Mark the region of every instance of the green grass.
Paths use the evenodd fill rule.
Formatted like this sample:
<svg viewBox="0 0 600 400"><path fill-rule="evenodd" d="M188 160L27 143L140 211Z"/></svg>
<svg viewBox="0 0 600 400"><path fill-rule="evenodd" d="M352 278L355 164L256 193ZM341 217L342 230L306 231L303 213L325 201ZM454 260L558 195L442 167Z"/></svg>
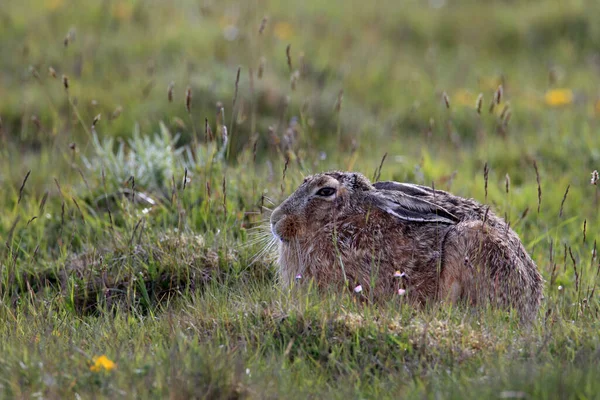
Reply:
<svg viewBox="0 0 600 400"><path fill-rule="evenodd" d="M598 398L600 387L599 261L594 249L600 223L597 187L590 184L590 173L600 165L597 141L600 118L597 87L600 7L593 1L448 1L439 9L420 1L391 2L283 2L107 1L84 5L66 0L9 1L0 8L0 35L5 56L0 58L0 367L0 397L309 398ZM544 300L536 322L525 329L511 313L436 305L418 311L398 300L379 306L358 303L350 293L318 293L307 283L287 292L278 288L273 255L261 253L268 210L288 195L308 173L333 169L353 169L372 177L386 154L380 178L430 185L487 203L517 231L545 278ZM95 358L104 355L117 364L111 371L91 371ZM488 107L499 84L504 87L502 103L491 114ZM568 90L566 105L552 104L562 89ZM484 94L481 116L474 110L478 93ZM205 117L217 141L206 142ZM193 92L190 112L185 109L186 88ZM174 82L173 102L169 102L166 90ZM263 33L258 32L263 16L269 17ZM450 97L450 109L444 105L443 92ZM289 43L292 71L285 55ZM484 184L484 164L490 175Z"/></svg>

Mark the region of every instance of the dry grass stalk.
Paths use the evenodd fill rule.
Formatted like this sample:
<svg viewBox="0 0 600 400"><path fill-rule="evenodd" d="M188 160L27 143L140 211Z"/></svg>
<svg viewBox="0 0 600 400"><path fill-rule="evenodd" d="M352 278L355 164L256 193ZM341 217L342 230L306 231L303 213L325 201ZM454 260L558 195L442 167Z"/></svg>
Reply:
<svg viewBox="0 0 600 400"><path fill-rule="evenodd" d="M185 191L188 179L188 170L186 167L184 171L183 187L183 191Z"/></svg>
<svg viewBox="0 0 600 400"><path fill-rule="evenodd" d="M305 55L303 51L301 54L300 52L299 63L300 66L298 70L300 76L306 76L308 67L305 59Z"/></svg>
<svg viewBox="0 0 600 400"><path fill-rule="evenodd" d="M112 214L110 208L109 202L106 202L106 207L109 218L110 225L110 229L114 231L114 226ZM106 196L107 192L106 179L105 172L104 168L102 168L101 173L101 179L102 181L105 194Z"/></svg>
<svg viewBox="0 0 600 400"><path fill-rule="evenodd" d="M224 124L221 128L221 132L222 136L223 146L226 146L228 142L228 133L227 128Z"/></svg>
<svg viewBox="0 0 600 400"><path fill-rule="evenodd" d="M553 287L557 276L556 271L557 267L557 263L555 262L552 263L553 267L550 276L550 287Z"/></svg>
<svg viewBox="0 0 600 400"><path fill-rule="evenodd" d="M262 79L263 76L266 63L266 61L265 57L261 57L260 60L257 75L258 79Z"/></svg>
<svg viewBox="0 0 600 400"><path fill-rule="evenodd" d="M188 114L191 114L192 96L192 91L190 86L188 86L186 90L185 99L185 104Z"/></svg>
<svg viewBox="0 0 600 400"><path fill-rule="evenodd" d="M39 214L42 214L44 211L47 199L48 199L49 192L47 190L42 197L38 208L39 212Z"/></svg>
<svg viewBox="0 0 600 400"><path fill-rule="evenodd" d="M379 165L375 172L373 182L375 182L379 181L383 165L387 157L388 153L386 152L383 156Z"/></svg>
<svg viewBox="0 0 600 400"><path fill-rule="evenodd" d="M17 204L20 204L22 197L23 192L27 181L31 173L31 170L29 170L26 175L23 181L19 191L18 201Z"/></svg>
<svg viewBox="0 0 600 400"><path fill-rule="evenodd" d="M76 32L74 28L71 28L65 36L65 37L63 40L63 44L65 48L69 46L69 44L75 40L75 34Z"/></svg>
<svg viewBox="0 0 600 400"><path fill-rule="evenodd" d="M113 120L117 119L121 114L123 112L123 108L120 104L119 107L118 105L112 113L110 119Z"/></svg>
<svg viewBox="0 0 600 400"><path fill-rule="evenodd" d="M587 242L586 241L586 233L587 223L587 219L584 219L583 230L583 243ZM595 257L595 255L593 252L593 257Z"/></svg>
<svg viewBox="0 0 600 400"><path fill-rule="evenodd" d="M500 116L500 119L503 120L505 119L505 117L509 111L510 110L510 106L509 103L506 103L504 106Z"/></svg>
<svg viewBox="0 0 600 400"><path fill-rule="evenodd" d="M216 116L216 120L217 132L219 128L219 127L225 124L225 120L224 109L223 105L219 100L216 104L217 109Z"/></svg>
<svg viewBox="0 0 600 400"><path fill-rule="evenodd" d="M488 187L489 169L487 161L484 165L484 184L485 198L485 202L487 202L488 192Z"/></svg>
<svg viewBox="0 0 600 400"><path fill-rule="evenodd" d="M224 176L222 181L223 199L223 204L222 202L225 218L227 218L227 208L226 204L227 196L226 183L226 179Z"/></svg>
<svg viewBox="0 0 600 400"><path fill-rule="evenodd" d="M511 110L508 110L503 119L502 124L504 128L505 130L512 116L512 114Z"/></svg>
<svg viewBox="0 0 600 400"><path fill-rule="evenodd" d="M568 194L570 187L570 183L567 187L562 200L559 212L559 217L562 217L563 213L563 208Z"/></svg>
<svg viewBox="0 0 600 400"><path fill-rule="evenodd" d="M510 189L510 177L508 173L505 176L505 189L507 194L509 193Z"/></svg>
<svg viewBox="0 0 600 400"><path fill-rule="evenodd" d="M85 219L81 209L79 205L74 197L72 197L72 201L73 201L77 209L78 210L83 224L85 224Z"/></svg>
<svg viewBox="0 0 600 400"><path fill-rule="evenodd" d="M240 77L241 67L238 66L235 83L234 91L234 95L232 105L232 113L234 108L237 100L239 87L239 83Z"/></svg>
<svg viewBox="0 0 600 400"><path fill-rule="evenodd" d="M489 109L489 113L492 114L495 108L495 104L496 106L494 99L492 99L492 101L490 103Z"/></svg>
<svg viewBox="0 0 600 400"><path fill-rule="evenodd" d="M285 183L286 173L289 165L290 159L289 155L290 154L286 153L285 160L282 177L281 190L283 194L285 191Z"/></svg>
<svg viewBox="0 0 600 400"><path fill-rule="evenodd" d="M501 85L499 85L495 93L494 97L494 101L496 105L499 105L501 103L503 95L503 86Z"/></svg>
<svg viewBox="0 0 600 400"><path fill-rule="evenodd" d="M172 81L171 81L168 86L168 91L167 93L168 97L168 101L170 104L173 100L174 87L175 83Z"/></svg>
<svg viewBox="0 0 600 400"><path fill-rule="evenodd" d="M132 182L131 183L131 188L132 192L131 199L132 203L135 203L135 178L132 174L129 179L128 181Z"/></svg>
<svg viewBox="0 0 600 400"><path fill-rule="evenodd" d="M101 118L101 114L97 114L94 118L92 124L92 128L96 128L95 127L100 120Z"/></svg>
<svg viewBox="0 0 600 400"><path fill-rule="evenodd" d="M481 115L481 110L483 102L483 93L480 93L477 98L476 103L476 108L477 114Z"/></svg>
<svg viewBox="0 0 600 400"><path fill-rule="evenodd" d="M338 113L341 111L343 99L343 89L341 89L338 94L335 105L335 112Z"/></svg>
<svg viewBox="0 0 600 400"><path fill-rule="evenodd" d="M264 16L266 17L263 17L261 23L259 27L258 33L261 34L263 33L266 27L268 21L268 17Z"/></svg>
<svg viewBox="0 0 600 400"><path fill-rule="evenodd" d="M87 180L81 168L79 166L77 169L87 189L91 192L91 189Z"/></svg>
<svg viewBox="0 0 600 400"><path fill-rule="evenodd" d="M450 109L450 99L447 93L444 91L442 95L445 105L447 109Z"/></svg>
<svg viewBox="0 0 600 400"><path fill-rule="evenodd" d="M17 225L21 217L18 215L13 222L7 234L7 240L5 241L5 245L8 250L11 251L11 245L14 232Z"/></svg>
<svg viewBox="0 0 600 400"><path fill-rule="evenodd" d="M208 120L208 118L205 118L205 138L208 142L212 142L214 140L214 136L210 127Z"/></svg>
<svg viewBox="0 0 600 400"><path fill-rule="evenodd" d="M542 199L542 193L540 177L539 171L536 160L534 160L533 163L534 169L535 169L537 185L538 193L538 204L537 211L539 215Z"/></svg>
<svg viewBox="0 0 600 400"><path fill-rule="evenodd" d="M252 150L253 158L253 163L256 163L257 147L259 138L259 134L257 133L256 132L255 137Z"/></svg>
<svg viewBox="0 0 600 400"><path fill-rule="evenodd" d="M36 115L32 115L31 120L35 127L40 131L42 130L41 123L39 119Z"/></svg>
<svg viewBox="0 0 600 400"><path fill-rule="evenodd" d="M285 159L285 161L282 176L282 181L284 181L286 177L286 175L290 160L289 154L286 154Z"/></svg>
<svg viewBox="0 0 600 400"><path fill-rule="evenodd" d="M289 43L286 47L286 53L287 63L289 70L290 74L291 73L293 69L292 65L291 52L291 46Z"/></svg>
<svg viewBox="0 0 600 400"><path fill-rule="evenodd" d="M51 77L56 79L57 78L57 74L55 70L51 65L48 69L49 74Z"/></svg>
<svg viewBox="0 0 600 400"><path fill-rule="evenodd" d="M300 74L298 70L297 70L291 75L290 80L291 91L295 91L297 82L300 76Z"/></svg>
<svg viewBox="0 0 600 400"><path fill-rule="evenodd" d="M483 232L484 231L485 225L488 219L489 209L490 211L490 207L489 204L486 208L482 224L481 228L481 232Z"/></svg>
<svg viewBox="0 0 600 400"><path fill-rule="evenodd" d="M254 81L253 68L251 67L250 66L248 70L249 86L249 90L252 98L254 98Z"/></svg>
<svg viewBox="0 0 600 400"><path fill-rule="evenodd" d="M573 264L573 268L575 276L575 288L578 293L579 290L579 274L577 268L577 264L575 259L573 255L571 247L569 245L568 250L569 254Z"/></svg>

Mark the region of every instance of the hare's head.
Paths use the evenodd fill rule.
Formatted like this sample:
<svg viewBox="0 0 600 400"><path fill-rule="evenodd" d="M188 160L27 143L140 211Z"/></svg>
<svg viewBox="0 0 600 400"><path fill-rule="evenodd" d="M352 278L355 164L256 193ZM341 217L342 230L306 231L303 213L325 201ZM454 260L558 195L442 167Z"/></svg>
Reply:
<svg viewBox="0 0 600 400"><path fill-rule="evenodd" d="M330 223L338 216L342 216L355 212L358 206L364 203L360 198L368 191L373 190L371 183L363 175L356 173L330 172L322 174L318 174L307 177L294 193L274 210L270 218L272 234L284 242L300 238L308 233L313 232Z"/></svg>
<svg viewBox="0 0 600 400"><path fill-rule="evenodd" d="M294 193L272 212L270 223L273 235L284 242L312 235L328 224L347 221L350 216L368 214L372 209L381 213L387 222L453 224L457 222L458 218L440 205L427 200L421 197L428 194L430 189L396 182L378 182L373 185L362 174L338 171L308 176Z"/></svg>

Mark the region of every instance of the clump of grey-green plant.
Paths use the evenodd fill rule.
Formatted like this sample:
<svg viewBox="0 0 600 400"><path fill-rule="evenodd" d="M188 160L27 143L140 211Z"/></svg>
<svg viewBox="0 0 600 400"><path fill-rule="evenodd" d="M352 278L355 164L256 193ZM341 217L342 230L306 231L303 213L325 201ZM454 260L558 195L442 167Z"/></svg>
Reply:
<svg viewBox="0 0 600 400"><path fill-rule="evenodd" d="M132 138L126 141L113 138L100 139L96 131L92 134L93 155L89 158L84 157L83 161L87 169L98 176L103 174L106 185L106 190L111 192L128 185L134 185L137 189L167 197L170 191L169 185L174 179L178 179L183 176L186 169L190 171L206 163L206 152L197 153L195 158L192 154L192 150L189 145L178 146L180 134L172 135L164 123L160 122L158 132L150 135L143 135L137 123L134 128Z"/></svg>

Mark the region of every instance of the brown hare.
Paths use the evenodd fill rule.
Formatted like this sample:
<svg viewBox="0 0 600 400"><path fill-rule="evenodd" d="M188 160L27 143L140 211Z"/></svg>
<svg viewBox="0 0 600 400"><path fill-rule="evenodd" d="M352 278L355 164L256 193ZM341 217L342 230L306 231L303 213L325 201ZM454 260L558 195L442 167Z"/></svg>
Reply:
<svg viewBox="0 0 600 400"><path fill-rule="evenodd" d="M472 305L492 304L499 307L516 309L522 321L532 321L536 315L542 295L542 278L515 232L485 206L473 200L461 198L446 192L417 185L393 182L378 182L373 184L360 173L332 172L307 177L295 192L273 211L270 219L272 234L278 239L280 274L284 285L296 279L313 279L319 288L347 285L378 301L402 294L419 305L432 300L462 301Z"/></svg>

